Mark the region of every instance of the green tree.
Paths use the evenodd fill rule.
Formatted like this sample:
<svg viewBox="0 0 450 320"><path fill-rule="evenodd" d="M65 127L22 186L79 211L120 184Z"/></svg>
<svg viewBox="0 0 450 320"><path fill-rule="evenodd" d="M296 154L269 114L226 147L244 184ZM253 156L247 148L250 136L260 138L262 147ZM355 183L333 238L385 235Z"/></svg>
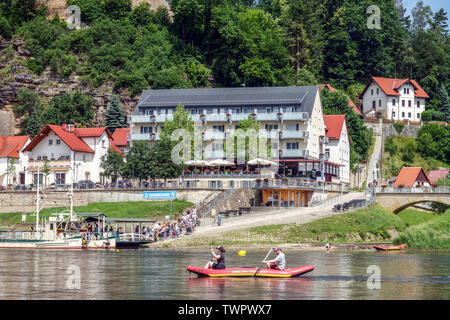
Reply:
<svg viewBox="0 0 450 320"><path fill-rule="evenodd" d="M124 128L128 126L126 116L120 105L120 100L114 93L110 102L107 110L105 114L105 125L112 134L118 128Z"/></svg>
<svg viewBox="0 0 450 320"><path fill-rule="evenodd" d="M181 176L186 167L183 165L179 165L175 164L172 160L172 143L167 140L160 140L153 145L150 152L152 156L152 159L150 172L150 176L156 179L164 179L164 181Z"/></svg>
<svg viewBox="0 0 450 320"><path fill-rule="evenodd" d="M447 122L450 122L450 106L448 93L443 83L440 84L439 90L436 97L439 102L439 111L443 113L445 116Z"/></svg>
<svg viewBox="0 0 450 320"><path fill-rule="evenodd" d="M100 167L104 170L103 172L103 176L111 178L113 182L116 182L118 178L121 174L121 171L124 165L124 156L116 150L110 147L106 155L102 156L101 161Z"/></svg>
<svg viewBox="0 0 450 320"><path fill-rule="evenodd" d="M60 125L64 123L69 124L77 124L83 126L91 126L94 116L94 111L92 107L94 103L93 99L89 96L78 91L73 91L72 93L59 95L52 98L48 105L43 112L43 118L45 122L49 124Z"/></svg>
<svg viewBox="0 0 450 320"><path fill-rule="evenodd" d="M439 160L444 162L449 163L450 155L450 128L438 125L438 124L433 123L422 126L418 133L417 144L417 151L425 158L431 158Z"/></svg>
<svg viewBox="0 0 450 320"><path fill-rule="evenodd" d="M398 150L397 146L395 143L393 136L388 136L385 141L385 143L384 147L385 151L389 153L391 157L395 156L397 154Z"/></svg>
<svg viewBox="0 0 450 320"><path fill-rule="evenodd" d="M146 179L150 177L152 173L152 163L153 159L150 144L146 141L134 141L128 152L126 157L126 161L121 170L123 176L130 178L138 178L140 188L142 185L142 180Z"/></svg>

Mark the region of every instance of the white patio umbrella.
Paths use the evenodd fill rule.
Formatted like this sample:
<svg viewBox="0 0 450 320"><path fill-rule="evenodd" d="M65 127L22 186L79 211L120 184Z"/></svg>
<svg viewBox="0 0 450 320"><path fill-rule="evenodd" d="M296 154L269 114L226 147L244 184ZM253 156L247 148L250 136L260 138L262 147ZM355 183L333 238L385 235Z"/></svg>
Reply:
<svg viewBox="0 0 450 320"><path fill-rule="evenodd" d="M204 167L211 166L210 163L204 160L191 160L189 161L188 161L184 164L191 166L195 166Z"/></svg>
<svg viewBox="0 0 450 320"><path fill-rule="evenodd" d="M277 165L277 163L264 159L258 158L254 159L253 159L247 162L248 165L255 165L268 166Z"/></svg>
<svg viewBox="0 0 450 320"><path fill-rule="evenodd" d="M234 163L226 160L221 159L217 159L209 162L210 165L213 166L234 166Z"/></svg>

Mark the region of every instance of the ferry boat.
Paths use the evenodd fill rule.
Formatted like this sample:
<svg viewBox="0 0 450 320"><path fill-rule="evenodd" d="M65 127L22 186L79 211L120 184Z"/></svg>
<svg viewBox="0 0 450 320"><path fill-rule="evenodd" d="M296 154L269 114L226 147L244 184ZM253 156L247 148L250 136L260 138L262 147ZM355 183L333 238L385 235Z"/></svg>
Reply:
<svg viewBox="0 0 450 320"><path fill-rule="evenodd" d="M0 232L0 248L22 248L45 249L116 249L116 235L112 232L103 232L100 230L105 230L105 215L100 213L90 214L77 214L73 212L73 183L68 195L70 209L59 213L55 213L42 223L39 218L40 206L40 197L39 184L37 184L36 203L36 217L35 230L27 231L4 231ZM88 232L88 220L101 222L99 230L95 232Z"/></svg>

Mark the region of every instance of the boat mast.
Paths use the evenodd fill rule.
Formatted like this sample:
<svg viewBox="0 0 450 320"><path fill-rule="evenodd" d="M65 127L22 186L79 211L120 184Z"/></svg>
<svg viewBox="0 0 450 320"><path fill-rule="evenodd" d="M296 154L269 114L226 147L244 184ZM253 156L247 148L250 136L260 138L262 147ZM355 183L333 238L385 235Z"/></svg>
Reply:
<svg viewBox="0 0 450 320"><path fill-rule="evenodd" d="M36 223L35 227L37 233L38 230L39 220L39 198L40 200L39 193L39 178L40 174L39 171L39 167L38 165L37 176L36 184L37 186L36 205Z"/></svg>
<svg viewBox="0 0 450 320"><path fill-rule="evenodd" d="M72 180L71 187L69 195L70 209L70 220L72 223L73 217L73 194L74 176L74 171L72 167Z"/></svg>

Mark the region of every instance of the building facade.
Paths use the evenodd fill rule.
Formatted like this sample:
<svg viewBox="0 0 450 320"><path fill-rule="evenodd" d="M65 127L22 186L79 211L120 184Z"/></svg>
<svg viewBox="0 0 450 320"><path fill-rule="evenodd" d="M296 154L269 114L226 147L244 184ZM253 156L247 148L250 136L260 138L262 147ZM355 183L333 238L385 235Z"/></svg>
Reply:
<svg viewBox="0 0 450 320"><path fill-rule="evenodd" d="M399 79L372 77L368 84L361 95L363 100L362 109L364 116L375 116L396 121L402 121L407 120L417 122L421 122L421 115L425 110L426 99L429 97L416 81L409 79Z"/></svg>
<svg viewBox="0 0 450 320"><path fill-rule="evenodd" d="M321 162L324 158L328 141L320 96L320 91L318 85L308 87L281 87L247 88L182 89L160 90L145 90L142 95L133 115L128 117L130 128L129 142L131 146L134 141L145 140L150 142L159 140L159 135L166 119L172 119L177 106L182 104L202 133L202 153L200 158L204 160L226 159L224 148L226 139L238 129L241 121L246 120L249 116L258 121L267 132L267 137L271 144L272 154L272 159L279 162L281 175L299 178L318 178L322 169ZM328 181L339 176L339 164L325 161L325 169Z"/></svg>
<svg viewBox="0 0 450 320"><path fill-rule="evenodd" d="M28 165L28 157L23 152L23 150L30 141L30 136L2 136L0 139L0 186L5 187L8 185L21 184L25 184L25 172ZM12 161L14 163L11 167ZM7 169L11 168L11 170Z"/></svg>
<svg viewBox="0 0 450 320"><path fill-rule="evenodd" d="M28 160L28 168L26 178L26 184L52 185L53 184L57 187L80 182L78 181L88 180L98 183L105 181L101 174L103 171L100 166L102 157L107 154L109 147L112 146L112 136L106 128L75 128L75 126L69 125L56 126L54 125L47 125L26 147L23 151L27 154ZM49 170L45 173L45 165Z"/></svg>
<svg viewBox="0 0 450 320"><path fill-rule="evenodd" d="M344 115L327 115L324 116L327 129L327 136L329 140L329 143L326 148L326 158L331 162L342 164L340 168L342 181L348 184L350 183L350 139L346 120Z"/></svg>

